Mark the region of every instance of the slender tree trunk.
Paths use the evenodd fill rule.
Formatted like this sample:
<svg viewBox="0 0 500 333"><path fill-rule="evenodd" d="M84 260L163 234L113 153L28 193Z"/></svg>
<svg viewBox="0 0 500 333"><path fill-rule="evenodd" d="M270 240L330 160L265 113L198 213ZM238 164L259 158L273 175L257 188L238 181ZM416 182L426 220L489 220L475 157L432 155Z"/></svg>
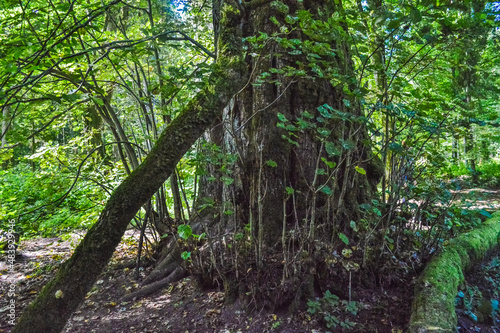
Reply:
<svg viewBox="0 0 500 333"><path fill-rule="evenodd" d="M6 146L7 142L7 134L10 121L9 116L10 118L10 106L4 106L3 109L2 116L3 116L2 120L1 135L1 146L2 148Z"/></svg>
<svg viewBox="0 0 500 333"><path fill-rule="evenodd" d="M457 136L454 134L453 133L452 144L452 159L454 164L458 165L459 159L459 145Z"/></svg>
<svg viewBox="0 0 500 333"><path fill-rule="evenodd" d="M91 140L92 148L102 146L98 151L99 157L104 160L106 156L106 150L103 144L103 139L102 135L103 125L102 119L99 115L94 105L93 105L88 108L88 117L85 118L86 125L89 131L91 131Z"/></svg>
<svg viewBox="0 0 500 333"><path fill-rule="evenodd" d="M155 44L154 49L156 71L158 76L158 82L160 93L160 111L164 115L163 119L166 124L170 123L171 119L170 115L167 115L166 109L167 107L165 89L164 84L163 73L160 60L160 53L158 48ZM170 176L170 187L174 205L174 216L177 221L182 221L182 213L183 207L179 189L178 178L175 172ZM153 30L155 25L153 17L153 8L151 0L148 0L148 9L149 7L148 16L150 25ZM162 204L166 204L165 202Z"/></svg>
<svg viewBox="0 0 500 333"><path fill-rule="evenodd" d="M177 163L192 145L219 115L232 97L243 85L247 80L247 67L241 63L241 19L236 8L231 8L221 33L221 39L225 45L220 49L218 60L206 86L171 123L163 132L155 145L142 164L129 175L114 191L95 225L91 228L75 251L71 258L62 265L54 279L47 284L37 298L26 309L12 332L17 333L45 333L60 332L68 319L83 299L109 260L133 216L141 208L172 174Z"/></svg>
<svg viewBox="0 0 500 333"><path fill-rule="evenodd" d="M10 106L4 106L2 112L2 123L0 135L1 135L1 142L0 147L2 148L6 147L7 143L7 134L11 120L9 119L10 117ZM1 164L2 168L7 168L9 163L9 160L4 160Z"/></svg>

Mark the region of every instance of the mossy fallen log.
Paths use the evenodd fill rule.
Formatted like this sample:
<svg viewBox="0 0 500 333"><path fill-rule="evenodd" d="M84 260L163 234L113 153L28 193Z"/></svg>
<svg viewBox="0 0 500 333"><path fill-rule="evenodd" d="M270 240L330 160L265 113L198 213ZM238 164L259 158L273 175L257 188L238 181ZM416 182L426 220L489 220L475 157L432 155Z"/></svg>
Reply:
<svg viewBox="0 0 500 333"><path fill-rule="evenodd" d="M498 245L500 229L500 212L497 212L477 229L461 235L445 246L442 252L432 259L418 280L415 289L415 294L412 306L412 313L408 332L413 333L436 332L449 333L456 332L457 324L457 317L455 311L454 302L458 287L464 283L464 273L483 258L489 250Z"/></svg>

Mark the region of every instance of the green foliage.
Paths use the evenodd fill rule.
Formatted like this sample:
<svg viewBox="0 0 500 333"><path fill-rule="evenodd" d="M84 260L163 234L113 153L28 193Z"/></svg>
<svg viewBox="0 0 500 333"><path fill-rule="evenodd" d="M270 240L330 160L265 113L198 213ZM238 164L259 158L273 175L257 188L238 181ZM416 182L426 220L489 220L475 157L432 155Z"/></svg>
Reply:
<svg viewBox="0 0 500 333"><path fill-rule="evenodd" d="M377 258L376 268L396 266L409 272L453 236L478 226L489 212L472 208L473 197L454 200L453 186L439 178L469 176L488 186L500 186L499 66L497 9L478 1L456 5L424 1L416 3L336 2L333 15L301 9L294 12L281 0L270 3L273 15L269 19L276 29L245 38L245 53L257 63L281 64L284 53L292 59L281 66L270 66L262 73L253 72L256 86L271 83L284 93L299 80L330 82L339 93L337 105L323 104L295 115L277 111L277 129L292 150L299 146L303 135L314 139L316 167L304 188L283 185L284 196L294 201L308 189L307 216L311 237L319 227L313 217L335 220L338 216L318 217L327 210L314 211L328 201L334 207L342 196L343 179L348 190L350 177L369 177L376 171L366 167L371 147L385 168L379 198L356 207L345 205L360 214L356 221L344 221L341 229L332 231L331 242L347 248L342 249L344 268L355 266L356 246L363 246L364 259ZM210 7L185 2L181 11L175 3L143 1L131 7L120 1L84 1L51 3L35 0L26 2L1 1L0 9L0 102L2 123L11 123L6 135L6 148L1 150L0 224L14 217L20 221L16 227L26 235L53 235L72 228L86 228L94 223L110 191L149 153L161 132L207 81L211 73L213 36ZM242 157L228 152L226 138L220 145L201 141L183 158L176 169L181 193L181 219L189 219L200 178L229 187L239 183L234 164ZM351 306L329 294L309 306L330 327L349 327L351 322L339 320L341 314L353 312ZM228 238L227 248L237 244L243 253L253 246L255 225L238 221L243 226ZM188 261L205 235L194 235L189 224L181 224L176 231L189 251L183 251L181 257ZM211 198L197 198L201 209L219 208L223 219L240 216L230 202L219 202ZM168 183L152 201L156 213L173 211L172 190ZM266 156L262 168L278 170L283 165L279 156ZM368 140L357 140L368 126ZM282 230L287 233L292 231L287 220ZM263 191L263 201L272 192L271 188ZM76 177L75 187L66 195ZM282 86L288 79L290 86Z"/></svg>
<svg viewBox="0 0 500 333"><path fill-rule="evenodd" d="M19 175L1 174L11 183L23 183L16 198L1 214L21 216L22 229L29 234L49 234L65 228L87 227L93 223L107 196L134 164L138 164L157 139L159 130L165 126L203 85L210 70L211 60L196 46L193 50L176 36L160 34L170 30L179 31L195 28L198 45L209 44L213 41L207 22L209 10L188 11L191 5L185 4L182 18L174 3L142 3L140 11L116 1L91 1L68 3L49 3L37 0L26 3L6 2L0 9L0 107L4 111L0 116L5 124L10 123L5 140L10 149L2 149L0 156L2 167L8 173L16 173L18 163L28 160L34 175L30 176L24 171ZM186 211L190 205L186 201L193 198L196 180L195 167L188 157L179 164L179 181ZM56 209L52 203L67 191L78 173L79 179L72 191ZM94 153L79 167L79 163L94 149ZM134 146L127 148L122 142L130 140ZM22 215L42 206L38 211ZM5 189L1 199L8 195ZM120 141L120 146L110 143Z"/></svg>
<svg viewBox="0 0 500 333"><path fill-rule="evenodd" d="M203 141L202 140L200 149L196 153L191 162L196 166L196 174L202 176L207 176L208 174L207 166L214 168L214 169L208 179L210 181L221 181L228 185L232 184L234 180L231 176L233 167L237 159L237 155L225 152L221 147L216 144ZM270 160L265 163L271 167L275 167L277 165L275 161Z"/></svg>
<svg viewBox="0 0 500 333"><path fill-rule="evenodd" d="M314 316L323 320L328 329L335 328L339 326L346 330L350 330L355 327L356 323L349 320L352 316L354 319L357 315L360 307L360 303L352 301L340 300L339 297L333 294L328 289L322 298L314 300L309 300L307 304L308 308L307 312Z"/></svg>
<svg viewBox="0 0 500 333"><path fill-rule="evenodd" d="M477 286L472 286L467 288L465 294L463 291L459 291L455 300L455 306L457 310L463 312L467 316L474 322L483 322L489 317L493 317L498 309L498 301L493 300L488 300L483 297L482 293ZM494 303L496 305L496 309L492 308Z"/></svg>
<svg viewBox="0 0 500 333"><path fill-rule="evenodd" d="M191 256L191 252L190 252L185 251L181 253L181 258L184 260L189 260Z"/></svg>
<svg viewBox="0 0 500 333"><path fill-rule="evenodd" d="M180 237L185 240L186 240L193 235L192 232L191 226L184 224L178 226L178 231L179 237Z"/></svg>
<svg viewBox="0 0 500 333"><path fill-rule="evenodd" d="M487 162L479 165L476 172L479 174L479 181L486 186L490 186L495 187L500 186L500 176L499 172L500 168L500 162L496 161L491 161L491 160Z"/></svg>
<svg viewBox="0 0 500 333"><path fill-rule="evenodd" d="M85 181L78 183L75 187L63 201L57 205L53 204L66 193L72 181L68 174L58 175L56 170L49 170L34 172L26 164L20 164L8 171L0 171L0 180L2 184L0 191L0 198L2 205L0 212L0 220L3 222L13 218L19 218L16 228L24 236L40 235L48 237L70 229L85 229L91 226L96 220L106 198L105 194L91 183Z"/></svg>
<svg viewBox="0 0 500 333"><path fill-rule="evenodd" d="M498 170L500 170L500 162L494 160L490 160L486 162L479 164L476 168L476 170L472 170L467 164L463 163L457 164L459 165L454 164L448 165L444 172L444 175L450 178L459 178L464 176L471 177L477 174L480 185L492 187L500 186L500 178Z"/></svg>

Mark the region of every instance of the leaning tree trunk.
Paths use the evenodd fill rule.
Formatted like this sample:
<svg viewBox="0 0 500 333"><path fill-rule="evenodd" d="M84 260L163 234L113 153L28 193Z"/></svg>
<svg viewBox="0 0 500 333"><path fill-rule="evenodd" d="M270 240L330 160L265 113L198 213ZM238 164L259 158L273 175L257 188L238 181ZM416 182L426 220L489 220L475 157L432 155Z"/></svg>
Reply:
<svg viewBox="0 0 500 333"><path fill-rule="evenodd" d="M354 241L358 240L349 223L360 219L359 204L370 202L381 174L381 167L372 156L359 101L351 93L356 87L347 80L334 87L330 80L334 77L353 76L349 47L344 40L323 40L309 31L298 29L286 37L296 43L294 49L284 47L285 43L270 38L262 43L259 54L247 60L253 79L225 110L221 124L212 130L211 135L226 155L221 156L218 149L210 159L219 158L217 165L207 168L218 172L210 176L217 181L203 181L200 199L219 207L219 213L213 224L204 226L203 232L208 235L206 243L200 249L190 248L198 256L192 260L193 269L203 285L223 282L229 299L243 295L250 295L251 300L274 306L293 304L302 296L310 296L314 278L328 277L332 270L324 263L339 259L332 257L333 251L343 249L339 236ZM248 16L249 24L243 32L246 37L257 36L263 32L271 36L280 29L267 18L274 15L285 28L286 10L267 4L256 9ZM298 2L284 1L293 17L296 10L308 10L316 20L323 18L317 14L320 10L327 19L337 8L328 7L321 1ZM321 56L321 62L316 63L328 75L323 79L310 69L311 61L306 52ZM332 48L312 50L307 48L310 43L330 42Z"/></svg>
<svg viewBox="0 0 500 333"><path fill-rule="evenodd" d="M63 264L54 279L47 284L37 298L26 308L12 333L45 333L60 332L73 312L84 298L109 260L132 218L170 176L179 160L208 127L219 115L232 97L243 85L247 80L246 67L241 60L241 48L240 17L236 9L232 9L231 16L226 18L224 27L221 31L221 38L225 43L219 50L219 56L206 87L197 96L165 130L142 164L127 177L112 194L98 220L88 232L70 259Z"/></svg>

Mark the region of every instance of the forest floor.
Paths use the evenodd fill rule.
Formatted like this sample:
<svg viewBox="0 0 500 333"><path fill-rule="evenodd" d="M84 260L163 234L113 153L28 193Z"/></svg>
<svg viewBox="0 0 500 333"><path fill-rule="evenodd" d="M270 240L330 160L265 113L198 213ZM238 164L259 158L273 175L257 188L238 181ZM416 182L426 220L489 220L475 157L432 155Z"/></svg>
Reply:
<svg viewBox="0 0 500 333"><path fill-rule="evenodd" d="M500 314L499 310L500 292L500 248L497 248L472 270L466 276L466 284L460 288L459 295L456 300L456 310L458 318L458 332L463 333L473 332L494 333L500 333Z"/></svg>
<svg viewBox="0 0 500 333"><path fill-rule="evenodd" d="M459 292L456 301L456 309L458 320L458 332L463 333L475 332L492 333L500 333L500 313L499 309L500 293L500 249L498 247L479 263L474 266L465 276L465 284L459 288ZM470 189L460 191L463 197L468 196L472 190L479 194L483 197L475 202L474 207L480 209L485 209L489 211L500 211L500 189Z"/></svg>
<svg viewBox="0 0 500 333"><path fill-rule="evenodd" d="M175 283L151 296L135 302L120 302L120 298L138 287L134 268L122 268L135 261L137 246L137 233L129 229L106 269L101 275L84 302L73 315L66 326L64 332L86 333L95 332L143 333L148 332L194 333L217 332L225 333L242 332L262 333L267 332L309 332L320 333L330 331L339 332L341 328L328 330L324 325L313 318L303 309L292 316L284 311L273 312L266 310L248 313L237 304L225 305L224 294L221 290L200 290L194 281L189 277ZM16 297L16 316L33 300L43 287L54 275L59 265L69 257L82 235L74 234L65 240L58 238L41 238L23 241L19 249L20 255L16 260L14 273L8 273L5 261L0 261L0 332L10 332L12 328L7 323L6 293L8 282L13 281L17 284ZM410 309L412 288L408 288L409 281L403 281L392 288L375 290L359 288L353 289L353 299L361 302L358 315L348 319L356 325L351 332L402 332L407 323ZM143 279L150 272L151 268L146 268L139 273Z"/></svg>
<svg viewBox="0 0 500 333"><path fill-rule="evenodd" d="M200 290L192 278L188 277L150 296L135 302L120 302L120 298L138 288L138 281L134 278L135 272L133 265L137 253L138 232L128 230L112 259L84 301L68 322L63 332L87 333L94 332L141 333L152 332L193 333L218 332L224 333L249 332L262 333L266 332L315 333L344 331L339 327L329 329L303 309L292 315L283 310L246 312L239 304L226 305L222 290ZM7 300L6 293L9 282L16 282L16 315L19 316L23 309L33 300L43 287L54 275L59 265L70 256L83 234L76 233L61 237L24 240L21 244L13 273L8 271L4 258L0 258L0 332L11 332L12 326L7 325ZM360 302L358 315L338 318L344 323L351 322L356 324L350 332L368 332L393 333L404 332L408 324L415 276L404 280L400 279L392 283L390 287L354 287L352 291L353 300ZM495 281L495 291L482 291L483 298L498 300L500 277L500 251L497 254L484 263L468 281L470 286L487 276ZM474 304L458 310L461 332L500 332L494 324L498 319L480 324L473 320ZM500 209L500 191L491 190L490 196L483 204ZM139 271L142 279L151 271L150 267ZM464 300L476 289L466 289Z"/></svg>

